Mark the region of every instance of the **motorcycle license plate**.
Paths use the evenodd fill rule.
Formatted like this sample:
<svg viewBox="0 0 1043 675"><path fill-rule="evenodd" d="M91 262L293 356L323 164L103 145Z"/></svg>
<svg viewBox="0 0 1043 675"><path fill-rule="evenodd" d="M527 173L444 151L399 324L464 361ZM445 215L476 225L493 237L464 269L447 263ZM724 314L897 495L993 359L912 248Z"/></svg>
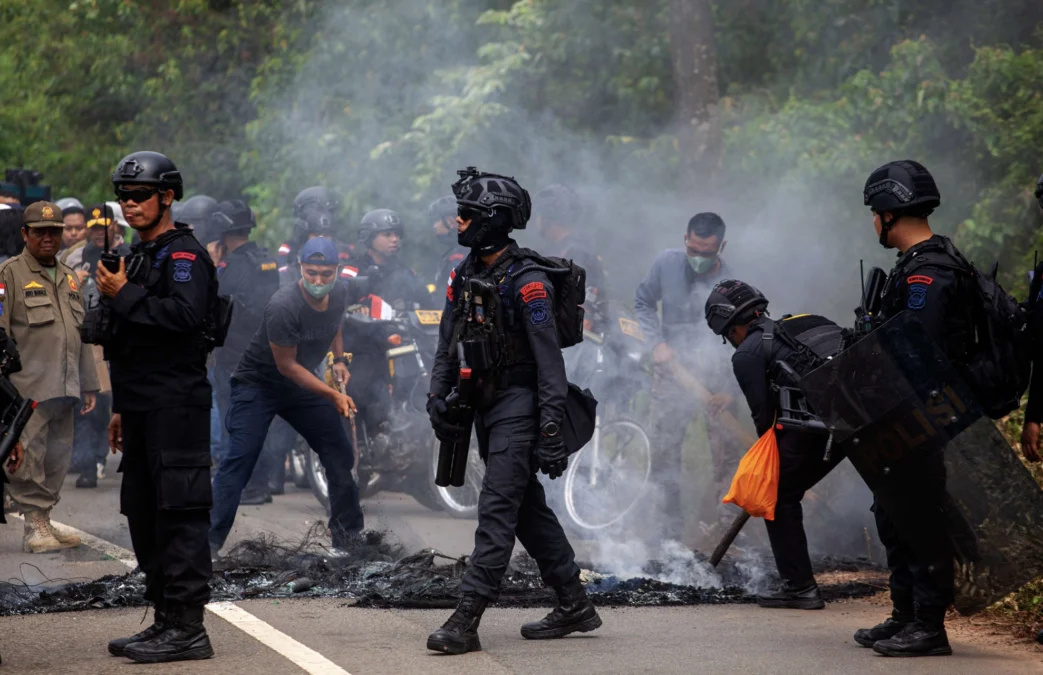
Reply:
<svg viewBox="0 0 1043 675"><path fill-rule="evenodd" d="M436 325L440 324L442 314L442 310L414 310L420 324L423 325Z"/></svg>
<svg viewBox="0 0 1043 675"><path fill-rule="evenodd" d="M645 339L643 334L637 321L621 317L619 317L618 320L621 331L626 335L627 335L643 342Z"/></svg>

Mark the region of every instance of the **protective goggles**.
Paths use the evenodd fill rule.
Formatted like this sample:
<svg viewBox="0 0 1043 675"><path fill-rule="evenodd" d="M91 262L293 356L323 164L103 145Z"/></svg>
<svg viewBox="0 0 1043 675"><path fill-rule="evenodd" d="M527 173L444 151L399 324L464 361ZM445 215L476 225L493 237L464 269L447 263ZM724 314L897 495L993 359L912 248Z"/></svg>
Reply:
<svg viewBox="0 0 1043 675"><path fill-rule="evenodd" d="M469 221L478 222L484 218L492 215L492 210L486 211L469 206L461 205L458 207L457 214L460 219L465 222Z"/></svg>

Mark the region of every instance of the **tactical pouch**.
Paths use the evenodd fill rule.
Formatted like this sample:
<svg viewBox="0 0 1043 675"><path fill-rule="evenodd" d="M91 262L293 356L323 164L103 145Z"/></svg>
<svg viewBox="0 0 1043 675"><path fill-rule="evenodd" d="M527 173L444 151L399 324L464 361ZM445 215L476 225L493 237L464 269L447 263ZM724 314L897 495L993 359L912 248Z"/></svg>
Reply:
<svg viewBox="0 0 1043 675"><path fill-rule="evenodd" d="M98 302L87 310L80 328L80 335L83 343L105 346L112 343L116 335L116 317L110 306L104 302Z"/></svg>
<svg viewBox="0 0 1043 675"><path fill-rule="evenodd" d="M460 362L465 363L476 373L486 373L490 371L495 364L495 358L492 352L493 351L488 341L484 340L463 340L459 343Z"/></svg>

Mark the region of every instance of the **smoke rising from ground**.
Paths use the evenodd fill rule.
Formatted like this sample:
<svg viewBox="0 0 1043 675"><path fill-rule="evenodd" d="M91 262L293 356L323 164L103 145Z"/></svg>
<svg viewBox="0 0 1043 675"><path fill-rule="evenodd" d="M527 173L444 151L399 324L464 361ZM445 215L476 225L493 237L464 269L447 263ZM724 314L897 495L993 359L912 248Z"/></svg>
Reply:
<svg viewBox="0 0 1043 675"><path fill-rule="evenodd" d="M889 255L877 245L867 209L857 223L847 220L853 203L860 206L862 183L847 185L844 190L786 180L734 180L676 190L663 178L672 174L670 155L571 131L549 106L527 111L514 103L532 98L516 91L527 83L499 52L475 56L481 45L500 38L496 27L475 27L476 13L448 1L440 5L418 0L395 0L379 4L328 5L299 77L286 89L261 93L267 104L282 111L257 128L253 142L291 148L277 159L288 166L294 183L285 185L286 195L319 181L343 193L349 241L363 212L378 207L397 209L407 222L406 258L423 265L432 239L423 212L427 202L447 192L458 168L473 164L484 170L515 175L533 195L542 186L557 181L571 185L585 201L585 215L577 228L604 260L610 300L632 308L634 290L659 250L680 247L688 219L698 211L717 211L729 226L724 258L736 276L761 288L769 298L772 316L812 311L849 326L859 297L859 261L889 268ZM665 582L681 577L715 588L715 575L694 562L686 548L659 535L664 515L650 496L639 518L625 519L625 529L605 529L594 536L597 563L619 575L635 574L650 560L666 561ZM829 497L807 505L807 528L813 551L841 556L865 555L870 494L845 464L815 491ZM677 476L693 510L714 487L709 476L709 442L704 431L690 451L703 475ZM736 416L752 429L735 380L726 376L719 384L740 401ZM766 548L762 524L753 520L740 541ZM531 228L518 234L519 243L539 249L545 244ZM561 515L561 482L546 485ZM341 110L381 111L368 117L332 115ZM728 356L706 327L707 348ZM703 512L697 517L711 523L716 514ZM479 90L479 80L494 89L493 94ZM653 439L653 455L663 450ZM489 74L490 63L503 70ZM413 58L398 58L405 49ZM604 21L592 13L589 22Z"/></svg>

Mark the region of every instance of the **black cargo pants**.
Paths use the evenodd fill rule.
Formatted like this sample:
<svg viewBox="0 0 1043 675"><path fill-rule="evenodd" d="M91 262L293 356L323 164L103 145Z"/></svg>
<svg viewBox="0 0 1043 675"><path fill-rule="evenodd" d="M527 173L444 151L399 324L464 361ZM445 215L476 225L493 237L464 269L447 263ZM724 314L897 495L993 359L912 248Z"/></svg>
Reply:
<svg viewBox="0 0 1043 675"><path fill-rule="evenodd" d="M946 477L943 450L920 451L895 465L874 491L873 509L880 539L886 550L890 579L890 591L894 608L900 612L936 624L942 623L947 609L954 599L954 553L947 534L946 501Z"/></svg>
<svg viewBox="0 0 1043 675"><path fill-rule="evenodd" d="M478 525L475 535L475 547L462 582L462 591L476 593L494 602L498 598L500 585L509 563L517 539L538 565L544 583L549 587L561 587L579 575L574 552L556 516L547 504L543 487L535 475L538 467L535 454L539 423L535 391L521 387L510 387L500 393L491 408L476 415L475 431L486 470L478 505Z"/></svg>
<svg viewBox="0 0 1043 675"><path fill-rule="evenodd" d="M121 492L121 513L127 517L134 552L146 579L145 597L159 608L174 614L201 607L209 601L212 566L208 539L210 508L212 503L210 479L210 411L207 406L170 408L143 412L127 412L122 414L123 455L120 467L123 477Z"/></svg>
<svg viewBox="0 0 1043 675"><path fill-rule="evenodd" d="M780 475L774 521L764 520L779 575L782 579L796 585L804 585L814 580L807 539L803 523L802 500L806 492L820 481L844 459L844 452L838 446L833 446L829 462L824 461L826 437L792 431L777 431L780 465Z"/></svg>

